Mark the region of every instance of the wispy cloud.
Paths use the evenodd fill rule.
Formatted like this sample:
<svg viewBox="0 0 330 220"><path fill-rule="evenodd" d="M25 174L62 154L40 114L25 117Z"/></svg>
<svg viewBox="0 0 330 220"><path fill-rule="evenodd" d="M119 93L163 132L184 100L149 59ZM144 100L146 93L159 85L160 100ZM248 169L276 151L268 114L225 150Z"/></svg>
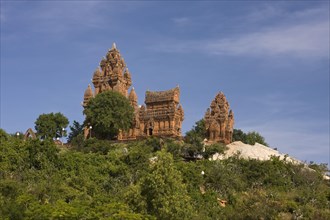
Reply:
<svg viewBox="0 0 330 220"><path fill-rule="evenodd" d="M40 31L58 33L68 33L72 31L75 31L80 28L89 27L101 27L102 23L102 16L99 12L101 8L100 3L96 1L97 2L84 2L84 4L77 4L77 2L67 2L65 3L67 7L62 7L62 5L54 3L53 5L51 4L40 5L40 8L38 9L39 13L35 14L31 19L35 20L34 24L37 24Z"/></svg>
<svg viewBox="0 0 330 220"><path fill-rule="evenodd" d="M301 115L306 113L307 112L311 112L316 107L311 105L305 100L303 101L295 96L294 94L282 94L279 92L275 93L267 94L260 94L257 96L248 97L247 100L251 103L256 106L268 115L270 116L275 115L281 114L290 115L297 115L297 114Z"/></svg>
<svg viewBox="0 0 330 220"><path fill-rule="evenodd" d="M259 6L260 7L255 7L247 14L242 16L242 20L246 20L248 22L263 22L275 19L284 19L289 22L293 22L298 21L302 22L304 21L319 20L323 20L328 18L328 10L326 5L322 6L308 8L303 10L289 10L282 5L272 4L267 3Z"/></svg>
<svg viewBox="0 0 330 220"><path fill-rule="evenodd" d="M304 102L293 95L287 94L276 93L270 94L259 95L258 98L249 97L249 101L255 108L257 117L237 119L237 124L234 126L241 129L246 132L251 131L258 131L266 140L271 147L277 147L281 152L286 153L301 160L318 160L324 162L329 162L329 119L329 115L322 118L313 117L318 108L311 105L308 101Z"/></svg>
<svg viewBox="0 0 330 220"><path fill-rule="evenodd" d="M205 53L215 55L232 55L263 56L286 55L294 56L303 58L308 57L328 57L329 53L329 22L323 22L319 23L315 23L294 25L287 27L279 27L271 29L267 29L252 33L244 33L238 36L216 39L180 42L176 41L154 47L153 48L163 52L177 52L182 53L189 52L202 51Z"/></svg>
<svg viewBox="0 0 330 220"><path fill-rule="evenodd" d="M257 12L255 11L245 16L250 26L251 20L257 23L262 19L265 20L272 18L274 20L269 24L263 24L260 28L256 29L245 30L239 33L234 33L211 38L205 37L198 40L187 40L183 41L173 40L163 41L167 44L153 46L152 48L164 52L188 53L197 51L201 51L207 54L218 55L243 56L272 56L285 55L303 58L320 57L329 57L329 25L328 12L322 8L307 9L290 13L280 8L270 7L266 7L265 9ZM177 18L174 22L179 24L188 22L187 18ZM277 22L276 18L282 18Z"/></svg>
<svg viewBox="0 0 330 220"><path fill-rule="evenodd" d="M285 11L283 8L268 4L264 4L266 5L261 5L260 7L256 7L251 10L250 13L249 13L242 18L250 22L253 22L264 21L268 19L272 19L275 17L279 17L284 15Z"/></svg>
<svg viewBox="0 0 330 220"><path fill-rule="evenodd" d="M205 51L213 54L242 55L277 55L288 54L300 57L311 57L309 56L326 57L329 53L329 22L321 22L323 23L311 24L304 24L285 27L275 28L271 30L265 30L253 33L245 34L237 37L221 39L207 44L204 46Z"/></svg>
<svg viewBox="0 0 330 220"><path fill-rule="evenodd" d="M175 17L177 18L173 18L172 20L174 23L175 24L179 26L183 26L188 24L192 21L187 17Z"/></svg>
<svg viewBox="0 0 330 220"><path fill-rule="evenodd" d="M2 16L6 16L6 23L7 27L11 22L22 25L22 29L29 33L37 33L48 34L52 37L57 33L56 37L64 37L68 34L73 33L86 28L101 28L105 21L104 14L100 12L104 7L102 6L103 2L97 1L88 1L81 3L73 1L73 2L55 2L37 2L32 4L24 3L18 3L14 2L10 4L6 4L5 10ZM113 7L107 7L108 11L115 11ZM111 22L110 18L107 22ZM23 6L25 10L22 10Z"/></svg>
<svg viewBox="0 0 330 220"><path fill-rule="evenodd" d="M271 119L266 122L256 121L257 120L240 122L240 128L247 132L248 131L259 131L261 134L272 147L277 147L282 153L286 153L301 160L315 160L317 157L321 162L329 163L329 127L326 121L299 121L295 119L287 119L283 120L275 119ZM318 131L320 126L326 128L322 131Z"/></svg>

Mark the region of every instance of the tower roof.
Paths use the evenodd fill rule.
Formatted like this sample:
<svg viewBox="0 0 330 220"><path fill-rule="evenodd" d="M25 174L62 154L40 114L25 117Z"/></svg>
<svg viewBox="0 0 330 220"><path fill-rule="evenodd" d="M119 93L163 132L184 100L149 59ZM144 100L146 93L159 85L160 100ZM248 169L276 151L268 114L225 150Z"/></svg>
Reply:
<svg viewBox="0 0 330 220"><path fill-rule="evenodd" d="M126 68L124 73L124 77L125 76L129 78L131 78L131 75L127 67Z"/></svg>
<svg viewBox="0 0 330 220"><path fill-rule="evenodd" d="M116 46L116 43L114 41L110 50L109 48L109 51L118 50Z"/></svg>
<svg viewBox="0 0 330 220"><path fill-rule="evenodd" d="M135 91L134 87L133 87L130 92L129 96L129 100L133 101L137 101L137 95Z"/></svg>
<svg viewBox="0 0 330 220"><path fill-rule="evenodd" d="M179 87L175 87L175 88L169 90L163 91L147 91L145 97L145 103L148 104L148 103L163 102L174 101L178 103L179 101L180 91Z"/></svg>
<svg viewBox="0 0 330 220"><path fill-rule="evenodd" d="M98 68L94 71L93 78L95 77L97 77L101 76L101 72L99 68Z"/></svg>
<svg viewBox="0 0 330 220"><path fill-rule="evenodd" d="M93 80L93 83L97 81L101 75L101 72L99 68L97 68L94 72L92 82Z"/></svg>
<svg viewBox="0 0 330 220"><path fill-rule="evenodd" d="M84 95L84 99L85 98L93 97L93 93L90 83L85 91Z"/></svg>

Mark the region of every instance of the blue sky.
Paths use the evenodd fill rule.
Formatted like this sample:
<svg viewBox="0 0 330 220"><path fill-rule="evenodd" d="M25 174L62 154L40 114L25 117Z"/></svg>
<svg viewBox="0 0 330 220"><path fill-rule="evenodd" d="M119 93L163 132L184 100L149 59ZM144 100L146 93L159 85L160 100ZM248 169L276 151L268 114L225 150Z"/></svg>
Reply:
<svg viewBox="0 0 330 220"><path fill-rule="evenodd" d="M74 120L83 121L81 102L85 91L94 71L112 43L116 43L132 75L133 84L139 98L139 103L143 104L145 90L166 90L179 85L181 89L181 102L185 111L183 131L189 130L197 120L201 119L218 91L224 92L235 114L235 127L246 132L255 130L262 134L270 145L301 160L329 163L329 1L323 1L164 1L1 1L1 127L8 132L24 131L30 127L34 128L34 122L41 113L61 112L69 118L70 122Z"/></svg>

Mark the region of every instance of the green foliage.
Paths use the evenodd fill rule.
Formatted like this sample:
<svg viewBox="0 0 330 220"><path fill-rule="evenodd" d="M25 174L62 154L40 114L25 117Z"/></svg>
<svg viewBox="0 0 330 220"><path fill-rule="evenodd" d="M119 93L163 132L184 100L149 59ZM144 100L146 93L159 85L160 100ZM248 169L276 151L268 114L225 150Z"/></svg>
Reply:
<svg viewBox="0 0 330 220"><path fill-rule="evenodd" d="M98 138L105 139L112 139L117 136L120 130L126 130L130 128L131 124L134 114L134 110L130 103L128 99L119 93L111 91L107 91L99 94L94 98L89 101L87 106L84 111L86 118L84 124L92 126L92 131Z"/></svg>
<svg viewBox="0 0 330 220"><path fill-rule="evenodd" d="M244 143L246 143L246 135L248 135L241 130L239 129L233 129L233 142L236 141L240 141Z"/></svg>
<svg viewBox="0 0 330 220"><path fill-rule="evenodd" d="M221 161L200 160L193 162L185 162L180 158L182 148L187 144L178 141L153 138L148 140L125 143L117 143L93 138L85 141L77 148L59 151L51 140L36 140L24 141L4 134L0 147L0 219L206 219L327 219L330 215L330 183L322 178L324 165L310 164L316 171L301 165L295 165L275 157L268 161L248 160L241 159L237 156ZM207 154L223 150L221 145L206 146ZM218 199L227 201L226 207L219 206Z"/></svg>
<svg viewBox="0 0 330 220"><path fill-rule="evenodd" d="M233 141L240 141L246 144L255 145L253 144L257 143L261 144L267 146L269 145L265 142L265 138L261 136L258 132L253 131L253 132L244 133L242 130L238 129L234 129L233 134Z"/></svg>
<svg viewBox="0 0 330 220"><path fill-rule="evenodd" d="M9 138L9 134L4 130L0 128L0 143L3 141L7 141Z"/></svg>
<svg viewBox="0 0 330 220"><path fill-rule="evenodd" d="M247 144L254 145L256 143L257 143L267 146L269 145L265 142L264 136L263 138L258 132L252 131L254 132L248 132L246 136L246 142Z"/></svg>
<svg viewBox="0 0 330 220"><path fill-rule="evenodd" d="M203 149L204 149L203 142L203 141L206 137L206 132L205 123L204 119L200 119L202 120L197 121L194 126L190 131L186 132L186 135L184 139L186 144L182 147L182 153L185 157L194 158L199 156L202 155Z"/></svg>
<svg viewBox="0 0 330 220"><path fill-rule="evenodd" d="M59 137L66 136L66 131L62 129L67 127L69 123L68 119L61 113L50 113L48 114L43 114L38 117L35 122L35 128L37 132L37 135L42 139L51 139Z"/></svg>
<svg viewBox="0 0 330 220"><path fill-rule="evenodd" d="M325 163L317 164L312 161L311 161L308 166L310 168L318 172L323 175L327 174L329 173L328 164Z"/></svg>
<svg viewBox="0 0 330 220"><path fill-rule="evenodd" d="M85 138L83 134L78 134L77 136L72 138L69 143L71 147L74 147L76 149L82 149L80 148L84 145L85 141Z"/></svg>
<svg viewBox="0 0 330 220"><path fill-rule="evenodd" d="M166 139L164 145L164 150L165 148L167 152L171 153L174 159L174 160L179 161L183 159L182 157L184 156L183 153L183 149L184 143L185 142L172 139Z"/></svg>
<svg viewBox="0 0 330 220"><path fill-rule="evenodd" d="M68 143L71 143L73 139L74 138L75 138L80 135L83 135L83 130L84 126L78 122L74 120L72 126L69 126L69 127L71 131L69 134L68 139Z"/></svg>
<svg viewBox="0 0 330 220"><path fill-rule="evenodd" d="M200 145L202 142L206 137L206 132L205 123L204 119L200 119L202 120L197 121L194 126L190 131L186 132L185 141L187 143L195 145Z"/></svg>
<svg viewBox="0 0 330 220"><path fill-rule="evenodd" d="M202 153L204 158L207 159L211 156L215 154L216 153L223 154L227 148L225 144L221 143L214 143L216 144L212 144L204 147L205 149L203 153Z"/></svg>
<svg viewBox="0 0 330 220"><path fill-rule="evenodd" d="M183 184L180 172L176 169L173 163L174 162L171 154L165 152L165 151L157 152L155 160L150 164L150 169L149 173L144 176L139 183L141 191L141 196L144 200L146 204L147 213L148 213L157 217L157 219L187 219L192 216L193 212L192 207L190 203L190 198L187 193L185 185Z"/></svg>

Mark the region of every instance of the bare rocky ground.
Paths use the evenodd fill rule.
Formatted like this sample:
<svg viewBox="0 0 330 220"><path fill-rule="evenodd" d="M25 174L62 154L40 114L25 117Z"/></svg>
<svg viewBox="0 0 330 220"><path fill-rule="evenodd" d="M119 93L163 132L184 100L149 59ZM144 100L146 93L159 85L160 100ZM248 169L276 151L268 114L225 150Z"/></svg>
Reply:
<svg viewBox="0 0 330 220"><path fill-rule="evenodd" d="M278 158L294 164L304 164L306 169L313 170L309 168L308 168L307 164L306 164L301 161L291 157L287 154L280 153L280 152L271 148L258 143L254 145L245 144L240 141L237 141L227 145L228 149L226 150L224 154L219 154L217 153L212 156L211 160L226 159L233 156L237 155L241 158L246 159L269 160L270 160L272 156L280 157ZM325 175L324 178L325 179L329 180L330 178L329 176Z"/></svg>
<svg viewBox="0 0 330 220"><path fill-rule="evenodd" d="M225 159L233 156L239 153L239 157L245 159L270 160L269 159L273 156L279 157L282 160L286 160L286 161L298 164L301 164L302 162L287 155L288 154L283 154L278 151L271 148L258 143L254 145L245 144L240 141L237 141L227 145L228 149L226 150L224 155L218 154L214 154L212 159L214 160L219 159Z"/></svg>

